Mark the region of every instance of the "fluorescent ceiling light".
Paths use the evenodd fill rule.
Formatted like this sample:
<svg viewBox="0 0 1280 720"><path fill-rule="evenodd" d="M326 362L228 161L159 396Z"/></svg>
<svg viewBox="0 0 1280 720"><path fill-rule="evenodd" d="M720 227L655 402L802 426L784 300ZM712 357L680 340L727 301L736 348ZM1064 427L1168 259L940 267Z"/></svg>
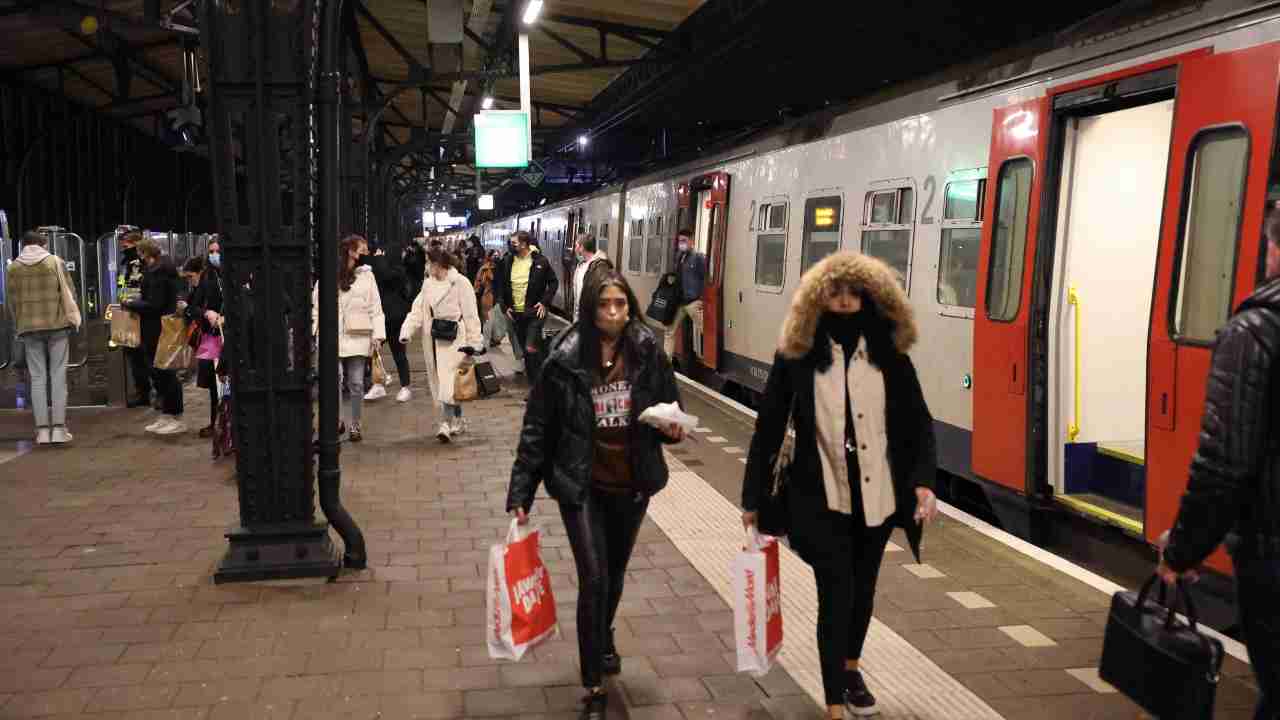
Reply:
<svg viewBox="0 0 1280 720"><path fill-rule="evenodd" d="M492 109L494 102L493 97L489 96L485 96L482 100L482 109L487 110Z"/></svg>
<svg viewBox="0 0 1280 720"><path fill-rule="evenodd" d="M525 8L522 20L524 24L529 25L533 24L537 19L543 7L543 0L530 0Z"/></svg>

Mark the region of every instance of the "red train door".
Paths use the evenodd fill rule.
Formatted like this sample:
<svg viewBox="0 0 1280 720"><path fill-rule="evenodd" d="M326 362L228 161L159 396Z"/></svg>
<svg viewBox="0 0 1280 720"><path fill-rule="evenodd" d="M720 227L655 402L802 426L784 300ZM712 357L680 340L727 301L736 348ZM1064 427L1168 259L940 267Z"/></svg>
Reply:
<svg viewBox="0 0 1280 720"><path fill-rule="evenodd" d="M677 192L680 230L691 230L697 250L705 254L707 265L704 287L701 332L695 332L693 339L685 338L684 343L692 340L694 353L703 365L713 370L718 370L723 342L723 313L724 249L727 241L728 205L730 175L725 172L714 172L691 179L689 183L680 185Z"/></svg>
<svg viewBox="0 0 1280 720"><path fill-rule="evenodd" d="M1185 487L1201 424L1214 335L1232 311L1256 286L1262 247L1261 228L1275 143L1277 94L1280 89L1280 42L1246 49L1191 58L1183 63L1179 76L1149 343L1147 434L1147 513L1144 533L1151 542L1172 526ZM1209 564L1222 572L1230 569L1225 553L1217 551Z"/></svg>
<svg viewBox="0 0 1280 720"><path fill-rule="evenodd" d="M990 219L983 227L977 292L982 300L975 313L974 337L972 467L976 475L1023 494L1027 489L1027 442L1028 404L1026 396L1032 266L1034 266L1050 115L1049 98L1041 98L995 110L988 168L994 173L987 186L985 216Z"/></svg>

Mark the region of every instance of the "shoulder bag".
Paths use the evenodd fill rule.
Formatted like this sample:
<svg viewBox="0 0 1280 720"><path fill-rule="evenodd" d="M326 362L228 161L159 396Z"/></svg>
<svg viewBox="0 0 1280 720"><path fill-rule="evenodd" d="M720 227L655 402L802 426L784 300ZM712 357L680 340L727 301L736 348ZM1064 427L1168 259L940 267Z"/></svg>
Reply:
<svg viewBox="0 0 1280 720"><path fill-rule="evenodd" d="M371 313L369 311L368 302L363 300L355 304L349 297L355 295L353 284L352 289L347 292L348 300L345 305L343 315L343 332L350 335L372 335L373 330ZM353 305L357 306L353 313Z"/></svg>
<svg viewBox="0 0 1280 720"><path fill-rule="evenodd" d="M795 448L794 431L794 420L795 400L793 395L789 410L782 443L773 460L771 472L771 482L767 492L760 500L757 510L757 529L764 534L777 537L784 537L788 535L791 527L791 518L789 498L790 470L794 457Z"/></svg>
<svg viewBox="0 0 1280 720"><path fill-rule="evenodd" d="M430 331L431 338L444 342L453 342L457 339L458 329L458 321L436 318L434 312L435 307L433 305L429 311L432 319ZM449 289L441 299L435 304L437 305L451 294L455 286L451 283Z"/></svg>

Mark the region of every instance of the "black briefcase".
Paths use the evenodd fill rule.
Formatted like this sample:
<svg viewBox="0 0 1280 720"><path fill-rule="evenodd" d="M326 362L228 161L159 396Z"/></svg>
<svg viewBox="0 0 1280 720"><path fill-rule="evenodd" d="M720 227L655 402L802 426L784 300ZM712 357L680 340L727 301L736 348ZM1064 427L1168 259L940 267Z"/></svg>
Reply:
<svg viewBox="0 0 1280 720"><path fill-rule="evenodd" d="M669 273L662 278L652 294L651 300L645 315L664 325L669 325L674 318L678 307L679 293L679 285L674 281L673 274Z"/></svg>
<svg viewBox="0 0 1280 720"><path fill-rule="evenodd" d="M498 393L501 389L501 385L497 375L490 362L477 362L474 368L478 393L480 397L488 397Z"/></svg>
<svg viewBox="0 0 1280 720"><path fill-rule="evenodd" d="M1179 580L1173 599L1182 598L1190 626L1176 619L1176 603L1165 603L1165 587L1155 575L1137 592L1121 592L1114 595L1106 629L1100 666L1100 677L1144 709L1162 720L1199 720L1213 717L1214 701L1224 654L1222 642L1199 631L1195 609L1183 583ZM1148 596L1155 585L1160 587L1159 600L1150 600Z"/></svg>

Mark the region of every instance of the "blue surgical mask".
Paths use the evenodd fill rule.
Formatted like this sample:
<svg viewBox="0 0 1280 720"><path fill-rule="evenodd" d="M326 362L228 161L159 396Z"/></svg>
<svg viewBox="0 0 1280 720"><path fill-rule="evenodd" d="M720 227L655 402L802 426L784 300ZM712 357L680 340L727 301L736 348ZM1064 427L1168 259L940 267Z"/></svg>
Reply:
<svg viewBox="0 0 1280 720"><path fill-rule="evenodd" d="M210 253L208 256L208 260L211 265L215 267L221 267L221 257L220 253Z"/></svg>

